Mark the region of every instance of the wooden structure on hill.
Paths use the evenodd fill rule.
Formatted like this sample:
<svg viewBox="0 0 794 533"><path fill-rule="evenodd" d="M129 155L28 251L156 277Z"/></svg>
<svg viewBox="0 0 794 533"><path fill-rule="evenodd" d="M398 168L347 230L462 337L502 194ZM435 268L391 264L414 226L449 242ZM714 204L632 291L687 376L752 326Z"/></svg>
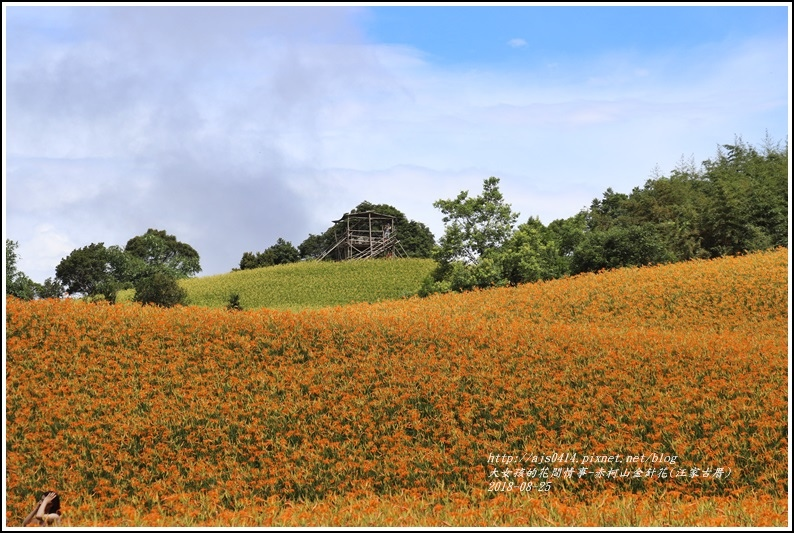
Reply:
<svg viewBox="0 0 794 533"><path fill-rule="evenodd" d="M329 256L339 260L362 259L381 257L407 256L397 237L395 227L395 217L370 211L354 213L346 213L341 219L333 221L335 225L344 222L344 228L341 232L335 229L335 244L326 250L319 258L321 260Z"/></svg>

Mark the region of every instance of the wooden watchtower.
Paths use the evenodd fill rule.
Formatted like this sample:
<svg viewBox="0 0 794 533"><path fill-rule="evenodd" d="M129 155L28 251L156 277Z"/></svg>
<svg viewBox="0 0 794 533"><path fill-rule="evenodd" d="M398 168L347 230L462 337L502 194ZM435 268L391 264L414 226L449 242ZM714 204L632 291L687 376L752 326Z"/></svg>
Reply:
<svg viewBox="0 0 794 533"><path fill-rule="evenodd" d="M331 254L337 259L341 260L373 258L378 257L405 256L405 251L397 238L395 226L395 217L370 211L353 213L346 213L341 219L333 221L336 227L339 223L344 223L344 229L340 232L335 229L335 244L326 250L318 259L322 260Z"/></svg>

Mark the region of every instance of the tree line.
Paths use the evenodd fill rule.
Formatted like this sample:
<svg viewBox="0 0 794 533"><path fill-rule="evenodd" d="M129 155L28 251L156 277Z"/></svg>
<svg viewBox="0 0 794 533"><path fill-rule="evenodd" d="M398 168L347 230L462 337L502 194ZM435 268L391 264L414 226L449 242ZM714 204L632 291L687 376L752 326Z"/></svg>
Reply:
<svg viewBox="0 0 794 533"><path fill-rule="evenodd" d="M395 217L394 229L408 257L435 258L438 266L422 285L419 295L518 284L619 267L661 264L700 258L711 258L788 245L788 146L766 139L759 149L737 138L733 144L720 145L715 156L697 167L693 161L681 162L667 177L658 173L626 195L609 189L574 216L544 225L536 216L516 226L520 213L514 213L498 188L499 177L484 179L482 194L472 197L464 190L454 199L438 199L433 205L443 213L444 234L437 242L426 225L409 219L392 205L361 202L351 213L372 211ZM185 294L176 281L201 271L198 252L162 230L149 229L145 234L130 239L124 248L97 243L75 250L56 267L56 276L38 285L17 269L17 243L6 239L6 293L23 299L61 297L70 292L113 302L118 289L135 288L137 301L167 305L184 302ZM340 220L321 234L311 234L297 247L282 238L262 252L244 252L238 267L242 270L320 258L346 229ZM340 259L331 254L325 260Z"/></svg>
<svg viewBox="0 0 794 533"><path fill-rule="evenodd" d="M627 194L617 193L610 188L587 208L569 218L556 220L545 226L534 217L515 227L519 214L513 212L498 189L499 178L485 179L481 195L472 198L465 190L454 199L439 200L433 204L444 213L445 231L434 254L439 266L423 284L420 294L516 284L622 267L661 264L700 258L714 258L788 245L788 148L767 138L760 150L737 138L734 143L719 146L715 158L704 161L699 169L692 162L682 163L667 176L657 175Z"/></svg>
<svg viewBox="0 0 794 533"><path fill-rule="evenodd" d="M91 244L73 251L56 266L54 279L49 277L43 284L36 284L15 267L19 256L16 252L18 245L15 241L6 240L6 293L23 299L44 298L60 298L70 294L81 295L93 300L101 299L114 303L119 290L135 288L135 301L171 307L185 301L186 293L177 283L178 279L190 277L201 271L199 255L194 248L162 230L149 229L145 234L131 238L123 249L118 245L105 246L103 242Z"/></svg>

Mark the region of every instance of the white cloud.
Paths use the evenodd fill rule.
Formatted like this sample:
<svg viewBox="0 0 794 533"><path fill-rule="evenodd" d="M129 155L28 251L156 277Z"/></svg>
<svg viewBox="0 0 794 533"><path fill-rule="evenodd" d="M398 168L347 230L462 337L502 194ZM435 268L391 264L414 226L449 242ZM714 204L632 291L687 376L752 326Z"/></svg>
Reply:
<svg viewBox="0 0 794 533"><path fill-rule="evenodd" d="M27 267L20 269L39 283L43 282L46 278L55 278L54 266L75 249L84 246L72 239L64 231L51 224L44 223L33 226L32 230L24 244L18 241L21 258L19 265L23 264ZM46 277L41 275L35 277L31 276L30 272L47 273Z"/></svg>
<svg viewBox="0 0 794 533"><path fill-rule="evenodd" d="M766 41L735 43L655 56L615 55L581 63L558 59L552 68L502 70L485 65L464 70L438 67L421 51L404 46L371 45L356 37L355 19L336 11L306 19L292 11L251 11L246 21L231 17L228 10L207 10L185 20L175 7L151 25L141 10L82 19L84 37L74 42L53 42L22 50L10 46L7 82L7 233L19 243L20 268L37 282L53 276L56 263L71 250L95 242L120 245L149 228L163 229L194 246L202 257L203 275L230 271L245 251L262 251L280 236L297 244L364 200L391 204L442 236L441 215L431 203L466 190L479 195L484 178L498 176L506 199L524 220L538 214L544 222L573 215L609 187L624 193L643 184L656 164L668 173L683 154L696 154L698 162L711 156L718 143L732 142L734 134L743 134L748 142L760 141L767 127L775 138L784 138L788 115L786 83L787 42Z"/></svg>
<svg viewBox="0 0 794 533"><path fill-rule="evenodd" d="M511 47L515 48L519 48L527 46L528 43L523 39L521 38L514 38L509 40L507 44Z"/></svg>

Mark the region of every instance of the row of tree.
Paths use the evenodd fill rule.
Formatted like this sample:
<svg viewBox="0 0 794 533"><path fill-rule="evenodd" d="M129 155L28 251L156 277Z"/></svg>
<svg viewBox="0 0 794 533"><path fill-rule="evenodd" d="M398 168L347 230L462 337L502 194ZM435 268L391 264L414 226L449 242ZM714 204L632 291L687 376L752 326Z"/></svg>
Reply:
<svg viewBox="0 0 794 533"><path fill-rule="evenodd" d="M788 147L766 140L761 150L746 144L739 138L733 144L720 146L714 159L704 161L699 170L692 162L680 164L668 177L657 175L628 194L616 193L610 188L588 208L567 219L556 220L545 226L535 217L515 228L519 215L511 210L498 189L499 178L492 177L485 180L482 195L470 198L466 190L456 198L433 203L444 214L445 232L434 255L439 265L423 285L420 294L522 283L627 266L653 265L699 258L711 258L788 245Z"/></svg>
<svg viewBox="0 0 794 533"><path fill-rule="evenodd" d="M136 301L171 306L185 301L186 293L178 284L176 280L194 275L201 271L199 254L190 245L181 242L163 230L149 229L145 234L131 238L123 249L116 245L106 246L102 243L94 243L73 251L56 266L55 279L49 278L42 284L35 283L17 269L17 242L6 239L6 293L25 299L40 298L59 298L69 294L78 294L94 299L99 298L115 303L117 291L134 287Z"/></svg>

